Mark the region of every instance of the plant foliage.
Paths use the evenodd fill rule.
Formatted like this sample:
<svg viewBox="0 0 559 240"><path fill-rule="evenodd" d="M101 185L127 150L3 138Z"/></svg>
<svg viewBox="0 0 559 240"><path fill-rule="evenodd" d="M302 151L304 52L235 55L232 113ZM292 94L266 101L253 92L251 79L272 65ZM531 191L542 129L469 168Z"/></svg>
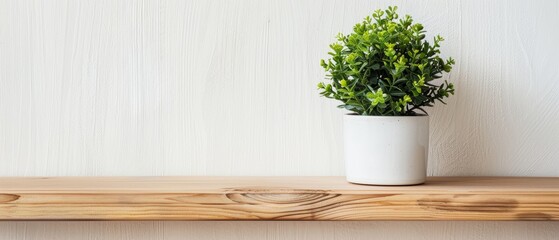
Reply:
<svg viewBox="0 0 559 240"><path fill-rule="evenodd" d="M444 39L438 35L434 37L432 44L425 40L425 32L421 24L413 22L412 18L408 15L400 20L396 11L398 7L389 7L386 11L378 10L353 27L353 33L348 35L338 34L336 42L330 45L330 59L321 61L321 66L327 71L327 77L332 83L319 83L320 94L328 98L338 99L344 104L337 106L362 115L398 116L405 115L416 115L418 110L426 114L424 107L432 107L436 99L444 104L443 99L454 93L454 85L446 81L439 85L432 81L442 77L442 72L449 72L455 62L451 57L445 61L439 55L440 44Z"/></svg>

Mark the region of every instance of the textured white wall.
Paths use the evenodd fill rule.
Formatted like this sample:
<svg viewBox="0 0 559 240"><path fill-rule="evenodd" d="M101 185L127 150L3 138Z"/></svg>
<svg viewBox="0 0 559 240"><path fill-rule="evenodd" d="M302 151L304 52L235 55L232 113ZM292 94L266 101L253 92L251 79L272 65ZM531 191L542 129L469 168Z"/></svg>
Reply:
<svg viewBox="0 0 559 240"><path fill-rule="evenodd" d="M315 85L324 75L319 63L336 33L349 31L354 23L377 8L398 4L401 13L408 13L424 24L430 33L439 33L447 38L442 51L458 60L450 79L456 84L457 92L448 105L432 108L430 175L488 175L559 176L559 41L559 1L403 1L325 0L145 1L32 1L0 0L0 176L122 175L342 175L344 171L341 148L341 111L335 108L336 103L319 97ZM559 234L559 223L497 222L240 222L0 222L0 239L152 239L164 237L170 239L556 239Z"/></svg>

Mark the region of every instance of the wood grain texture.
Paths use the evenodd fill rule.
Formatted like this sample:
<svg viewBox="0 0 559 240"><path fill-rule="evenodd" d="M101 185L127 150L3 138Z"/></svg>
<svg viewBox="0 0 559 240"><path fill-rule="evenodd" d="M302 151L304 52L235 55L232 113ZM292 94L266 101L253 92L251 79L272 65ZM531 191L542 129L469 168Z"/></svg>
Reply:
<svg viewBox="0 0 559 240"><path fill-rule="evenodd" d="M47 178L16 178L0 178L0 220L559 220L559 178L485 178L431 177L425 185L397 187L358 185L347 183L343 177L69 177Z"/></svg>
<svg viewBox="0 0 559 240"><path fill-rule="evenodd" d="M409 13L432 34L439 33L447 39L442 52L458 61L449 79L457 86L456 95L445 104L428 110L431 116L429 175L458 176L462 175L559 176L559 108L559 52L558 43L559 2L517 0L473 1L443 0L410 1L330 0L211 0L141 0L74 0L1 0L0 5L0 176L223 175L343 175L341 113L334 102L318 97L315 85L324 75L317 60L324 57L336 33L350 31L354 23L376 8L398 5L402 14ZM497 222L417 222L267 222L263 223L165 222L0 222L0 239L184 239L186 235L196 239L467 239L556 239L559 234L557 223Z"/></svg>

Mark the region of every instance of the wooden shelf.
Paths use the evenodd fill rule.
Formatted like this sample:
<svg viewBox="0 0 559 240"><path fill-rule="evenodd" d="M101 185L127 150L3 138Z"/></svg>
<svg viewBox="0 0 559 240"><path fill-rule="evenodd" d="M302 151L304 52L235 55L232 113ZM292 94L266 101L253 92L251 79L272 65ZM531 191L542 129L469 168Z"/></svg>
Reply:
<svg viewBox="0 0 559 240"><path fill-rule="evenodd" d="M43 177L2 177L0 181L0 220L559 220L559 178L481 177L432 177L425 185L397 187L365 186L347 183L343 177Z"/></svg>

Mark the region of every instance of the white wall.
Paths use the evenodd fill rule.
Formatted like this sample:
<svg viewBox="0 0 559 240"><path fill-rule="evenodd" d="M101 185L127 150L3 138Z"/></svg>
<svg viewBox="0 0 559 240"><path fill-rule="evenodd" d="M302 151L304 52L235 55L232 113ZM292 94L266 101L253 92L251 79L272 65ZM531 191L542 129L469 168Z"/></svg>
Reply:
<svg viewBox="0 0 559 240"><path fill-rule="evenodd" d="M32 1L0 0L0 176L126 175L342 175L344 171L341 144L341 111L335 108L336 103L319 97L315 86L324 76L318 59L326 57L327 46L338 31L348 32L355 22L379 7L399 4L401 13L408 13L424 24L430 33L439 33L447 38L442 51L458 60L450 80L456 84L457 92L447 106L439 105L432 109L429 175L486 175L559 176L559 30L559 1L553 1L359 1L263 0L207 1L203 0L177 1ZM556 239L559 234L559 223L501 222L283 222L0 222L0 239L156 239L282 239Z"/></svg>

